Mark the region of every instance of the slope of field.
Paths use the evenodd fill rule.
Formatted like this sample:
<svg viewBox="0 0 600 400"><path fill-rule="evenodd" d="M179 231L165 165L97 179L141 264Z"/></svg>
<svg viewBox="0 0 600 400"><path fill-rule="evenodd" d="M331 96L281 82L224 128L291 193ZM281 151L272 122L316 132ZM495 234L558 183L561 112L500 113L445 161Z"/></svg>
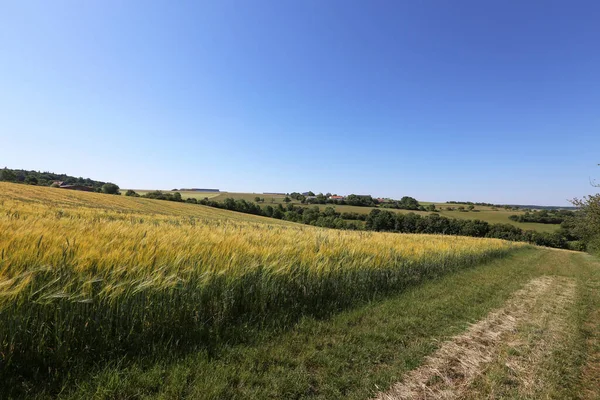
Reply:
<svg viewBox="0 0 600 400"><path fill-rule="evenodd" d="M287 328L304 316L327 316L377 295L396 292L423 280L507 254L525 245L498 240L428 235L409 235L327 230L189 204L3 183L0 189L0 361L4 367L0 372L6 388L25 388L19 377L30 376L36 382L60 380L70 369L113 358L140 355L177 348L202 347L211 352L223 344L247 340L255 329L273 326Z"/></svg>
<svg viewBox="0 0 600 400"><path fill-rule="evenodd" d="M139 217L150 217L159 219L170 218L194 218L212 220L229 220L242 221L281 225L295 226L295 224L284 221L197 205L175 202L161 201L136 197L114 196L97 193L82 192L55 188L15 184L0 182L0 205L3 210L16 212L21 215L40 215L44 217L59 216L78 218L85 218L84 213L104 213L114 219L123 219Z"/></svg>

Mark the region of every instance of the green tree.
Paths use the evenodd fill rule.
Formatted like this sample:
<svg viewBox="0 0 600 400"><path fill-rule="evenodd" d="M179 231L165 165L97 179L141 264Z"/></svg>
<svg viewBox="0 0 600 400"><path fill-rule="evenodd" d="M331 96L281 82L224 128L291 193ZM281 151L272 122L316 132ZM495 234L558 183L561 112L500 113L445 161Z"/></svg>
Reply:
<svg viewBox="0 0 600 400"><path fill-rule="evenodd" d="M1 181L14 182L16 181L16 174L11 170L5 167L0 173L0 179Z"/></svg>
<svg viewBox="0 0 600 400"><path fill-rule="evenodd" d="M138 197L139 197L139 194L133 190L130 189L126 191L125 196Z"/></svg>
<svg viewBox="0 0 600 400"><path fill-rule="evenodd" d="M109 182L102 185L101 189L102 193L109 194L116 194L114 195L120 194L120 189L118 185Z"/></svg>
<svg viewBox="0 0 600 400"><path fill-rule="evenodd" d="M284 199L285 204L286 203L290 203L292 200L291 201L290 197L286 196Z"/></svg>
<svg viewBox="0 0 600 400"><path fill-rule="evenodd" d="M38 184L38 180L35 176L31 175L27 175L24 182L27 184L33 185L37 185Z"/></svg>
<svg viewBox="0 0 600 400"><path fill-rule="evenodd" d="M588 250L593 253L600 254L600 193L594 195L586 196L581 199L575 199L571 202L580 209L571 222L572 231L576 236L580 237L587 246Z"/></svg>
<svg viewBox="0 0 600 400"><path fill-rule="evenodd" d="M420 205L416 199L408 196L403 196L398 204L399 208L403 209L414 210L418 210Z"/></svg>
<svg viewBox="0 0 600 400"><path fill-rule="evenodd" d="M255 202L258 203L262 200L261 199L259 196L256 196L254 199Z"/></svg>

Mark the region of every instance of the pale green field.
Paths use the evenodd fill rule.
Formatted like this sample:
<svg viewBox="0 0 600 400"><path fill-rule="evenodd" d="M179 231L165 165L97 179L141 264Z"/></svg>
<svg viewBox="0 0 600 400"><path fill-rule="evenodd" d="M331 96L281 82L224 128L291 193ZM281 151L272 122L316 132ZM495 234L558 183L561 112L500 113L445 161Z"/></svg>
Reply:
<svg viewBox="0 0 600 400"><path fill-rule="evenodd" d="M502 208L498 208L494 211L492 207L484 206L475 206L474 211L462 212L455 209L462 205L465 209L469 206L465 204L455 204L424 202L419 203L425 206L431 204L435 204L437 209L437 213L444 217L462 219L477 219L492 223L507 223L518 227L524 230L534 230L540 232L556 232L560 227L559 225L534 223L521 223L510 220L508 216L524 214L523 211L506 210ZM202 199L207 198L217 201L222 201L227 198L242 199L250 202L254 202L255 197L265 198L263 205L284 204L285 195L278 195L255 193L221 192L198 192L182 191L181 194L183 199L190 198ZM319 204L319 208L333 207L339 212L355 212L361 214L368 214L376 207L365 207L345 205ZM380 208L378 209L391 211L405 214L411 212L422 215L427 215L431 212L425 212L393 209L387 208ZM315 205L308 205L300 203L299 201L293 200L291 204L309 207ZM152 190L135 190L140 196ZM448 206L454 208L454 211L447 211ZM163 192L171 192L169 189ZM126 192L125 188L122 193Z"/></svg>
<svg viewBox="0 0 600 400"><path fill-rule="evenodd" d="M511 224L525 230L534 230L540 232L556 232L560 227L560 225L533 223L521 223L510 220L508 216L523 214L523 211L511 211L500 209L493 211L487 207L475 207L482 209L477 211L464 212L458 211L447 211L443 205L444 210L436 212L440 215L448 218L465 219L477 219L485 221L489 223L504 223ZM327 207L332 207L339 212L355 212L361 214L368 214L376 207L366 207L343 205L335 205L327 204L325 205L316 205L323 209ZM380 209L405 214L412 212L423 216L431 214L431 212L414 211L393 209L389 208L377 208ZM310 207L315 205L306 205Z"/></svg>
<svg viewBox="0 0 600 400"><path fill-rule="evenodd" d="M265 198L264 204L277 204L281 203L285 205L284 200L287 195L261 194L263 193L245 193L227 192L223 192L216 196L211 200L221 201L227 198L242 199L248 201L254 202L255 197ZM293 203L296 204L300 204L300 202L294 200Z"/></svg>

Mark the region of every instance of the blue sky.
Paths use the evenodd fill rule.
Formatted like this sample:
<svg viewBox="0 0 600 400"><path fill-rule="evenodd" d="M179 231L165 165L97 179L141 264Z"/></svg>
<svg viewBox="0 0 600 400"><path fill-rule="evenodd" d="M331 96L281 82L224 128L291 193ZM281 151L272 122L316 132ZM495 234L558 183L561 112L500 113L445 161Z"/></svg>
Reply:
<svg viewBox="0 0 600 400"><path fill-rule="evenodd" d="M595 192L588 179L600 176L600 2L594 1L227 1L206 2L92 1L10 1L0 3L0 167L46 170L116 182L126 188L216 187L230 191L316 191L398 197L406 195L429 201L466 200L502 203L568 204L567 199Z"/></svg>

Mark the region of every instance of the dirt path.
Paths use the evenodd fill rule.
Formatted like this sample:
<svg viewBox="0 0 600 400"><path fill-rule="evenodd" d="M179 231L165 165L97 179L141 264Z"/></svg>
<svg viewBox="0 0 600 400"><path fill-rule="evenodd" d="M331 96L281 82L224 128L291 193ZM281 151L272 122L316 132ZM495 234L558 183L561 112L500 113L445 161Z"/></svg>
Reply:
<svg viewBox="0 0 600 400"><path fill-rule="evenodd" d="M509 299L503 308L492 312L484 319L471 326L466 332L446 342L420 367L408 373L401 382L397 383L388 391L377 395L376 400L480 398L493 398L500 394L507 374L513 380L508 386L520 396L526 397L538 389L544 374L540 373L555 343L560 343L560 337L568 334L568 315L575 298L575 284L572 279L546 276L532 280ZM499 375L505 375L502 379L486 378L486 371L500 363L502 368L509 368Z"/></svg>

